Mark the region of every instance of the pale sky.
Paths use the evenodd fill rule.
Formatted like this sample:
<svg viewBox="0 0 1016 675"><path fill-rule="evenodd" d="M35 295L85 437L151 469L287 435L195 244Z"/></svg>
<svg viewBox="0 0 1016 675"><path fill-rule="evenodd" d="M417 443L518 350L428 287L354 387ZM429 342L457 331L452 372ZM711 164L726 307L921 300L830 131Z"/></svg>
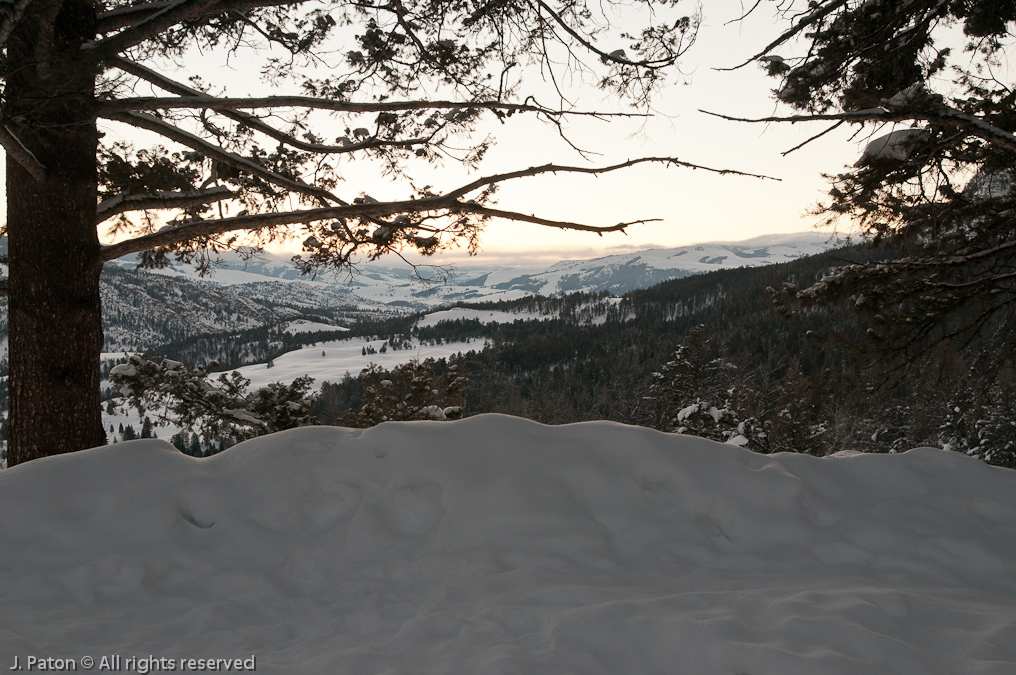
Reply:
<svg viewBox="0 0 1016 675"><path fill-rule="evenodd" d="M737 65L762 48L783 26L764 3L744 22L723 25L743 12L739 0L711 0L706 6L698 40L682 61L686 83L674 82L653 100L657 116L646 121L577 119L570 124L569 136L578 146L603 155L588 162L568 147L551 127L519 115L489 127L499 141L473 176L454 165L412 173L418 185L432 184L437 190L450 189L484 175L552 162L579 166L608 165L641 156L672 156L696 164L774 176L779 182L649 165L601 176L546 176L524 179L502 186L498 207L552 218L603 226L645 218L661 218L663 222L631 226L626 235L568 232L522 223L493 223L482 236L483 253L473 262L518 260L533 263L657 247L672 247L707 241L737 241L764 234L810 230L818 219L804 213L826 194L827 184L820 173L836 173L857 159L868 136L850 140L851 129L838 130L783 158L780 154L825 128L816 124L768 125L728 122L699 113L699 108L746 117L767 116L777 110L769 92L774 83L755 64L733 72L717 72L714 68ZM365 164L359 163L344 171L348 183L336 191L349 199L364 191L381 200L408 198L408 184L364 176ZM234 83L241 80L236 69L216 65L218 60L201 61L199 72L206 81ZM583 108L609 111L618 109L605 95L588 85L581 93ZM230 89L232 95L264 93L266 89L252 84L247 92ZM106 129L113 139L126 131L113 125ZM790 46L779 51L783 57L795 56ZM343 133L337 130L324 130L323 137Z"/></svg>
<svg viewBox="0 0 1016 675"><path fill-rule="evenodd" d="M524 224L505 224L489 228L484 240L488 253L541 249L556 257L577 257L651 247L671 247L706 241L741 240L760 235L810 230L818 219L805 213L825 195L828 185L821 172L836 173L856 161L868 137L866 133L851 141L851 129L842 128L784 157L780 154L826 128L818 124L770 125L727 122L698 112L699 108L744 117L769 116L777 110L769 92L775 83L754 64L734 72L718 72L712 68L737 65L758 51L776 35L778 27L764 4L745 24L722 25L742 12L738 1L707 2L699 40L682 62L690 83L669 86L654 104L661 114L646 124L622 121L583 124L584 147L606 153L598 163L609 164L640 156L674 156L686 161L715 168L729 168L781 178L780 182L647 165L600 177L547 177L530 179L502 188L501 205L527 211L538 209L541 215L604 225L641 218L662 218L664 222L633 226L624 234L595 235L573 232L548 232L546 228ZM554 131L546 129L527 143L526 131L505 138L489 159L518 167L551 161L582 164L582 160L554 138ZM794 56L788 49L779 53Z"/></svg>

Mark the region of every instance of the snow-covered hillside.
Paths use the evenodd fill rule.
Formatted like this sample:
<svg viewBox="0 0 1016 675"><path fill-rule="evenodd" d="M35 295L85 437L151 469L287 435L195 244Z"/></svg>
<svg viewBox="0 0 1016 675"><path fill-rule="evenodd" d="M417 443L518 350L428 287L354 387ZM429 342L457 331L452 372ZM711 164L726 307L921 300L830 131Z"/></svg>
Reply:
<svg viewBox="0 0 1016 675"><path fill-rule="evenodd" d="M100 289L102 300L104 338L107 351L144 350L154 346L203 334L236 331L277 324L302 316L296 308L276 305L270 306L238 295L225 288L183 279L169 283L162 277L142 271L125 270L111 265L103 274Z"/></svg>
<svg viewBox="0 0 1016 675"><path fill-rule="evenodd" d="M224 260L226 267L205 278L209 282L229 287L234 292L248 297L305 306L345 306L372 309L391 307L419 310L460 302L511 300L535 294L552 295L578 291L593 292L608 291L616 295L671 279L721 269L781 263L822 252L837 245L828 234L808 232L784 235L768 235L741 242L710 243L669 249L656 249L586 260L561 261L545 269L476 264L458 265L445 283L422 284L408 266L373 263L361 265L353 275L336 278L325 275L313 280L298 275L287 256L266 254L262 260L245 261L228 255ZM180 265L159 273L185 278L195 277L195 273L188 266ZM331 297L335 305L326 304Z"/></svg>
<svg viewBox="0 0 1016 675"><path fill-rule="evenodd" d="M606 423L587 423L553 428L503 416L482 416L453 423L391 423L367 430L304 428L249 441L208 459L188 458L161 441L137 441L36 461L0 473L0 646L8 668L47 658L72 659L78 672L111 656L145 659L134 668L184 659L243 659L266 675L385 673L728 675L1012 674L1016 664L1016 474L948 451L921 449L900 455L764 456L710 442Z"/></svg>
<svg viewBox="0 0 1016 675"><path fill-rule="evenodd" d="M287 256L266 254L262 260L243 261L237 256L225 255L225 267L202 279L190 266L138 272L131 258L107 263L102 278L103 321L107 351L142 350L211 333L227 333L278 325L301 317L306 313L323 312L339 324L430 309L459 302L513 300L536 294L553 295L576 291L622 293L635 288L645 288L665 280L720 269L785 262L824 251L833 245L823 233L766 236L739 243L705 244L674 249L659 249L590 260L560 262L546 269L530 269L513 266L460 266L444 283L422 284L409 266L366 264L347 277L300 277ZM0 302L0 355L6 352L6 311Z"/></svg>
<svg viewBox="0 0 1016 675"><path fill-rule="evenodd" d="M539 288L537 292L546 295L577 291L597 292L605 290L617 295L636 289L646 288L670 279L724 269L761 266L786 262L825 251L836 245L826 233L799 233L791 235L769 235L734 243L710 243L671 249L654 249L581 261L562 261L540 273L514 279L502 285L511 288Z"/></svg>

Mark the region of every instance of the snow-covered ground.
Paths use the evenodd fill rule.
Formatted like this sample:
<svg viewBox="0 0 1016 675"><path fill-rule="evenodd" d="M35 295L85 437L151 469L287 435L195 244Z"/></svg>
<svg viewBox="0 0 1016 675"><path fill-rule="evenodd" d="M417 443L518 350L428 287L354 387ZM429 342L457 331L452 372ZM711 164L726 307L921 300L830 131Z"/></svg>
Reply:
<svg viewBox="0 0 1016 675"><path fill-rule="evenodd" d="M386 349L385 353L379 352L386 341L358 338L322 342L286 353L274 359L270 368L267 364L256 364L235 369L251 381L252 389L274 382L290 383L298 377L308 375L314 378L313 390L319 389L323 381L339 382L348 374L354 378L372 363L390 369L414 359L438 358L447 357L458 352L483 349L483 342L450 342L436 345L422 344L415 341L410 349ZM373 349L378 353L364 354L364 349Z"/></svg>
<svg viewBox="0 0 1016 675"><path fill-rule="evenodd" d="M344 331L350 330L345 327L306 320L295 320L285 325L284 332L291 334Z"/></svg>
<svg viewBox="0 0 1016 675"><path fill-rule="evenodd" d="M160 441L136 441L35 461L0 474L0 649L8 668L48 658L72 659L79 673L87 655L100 673L102 657L121 656L120 672L142 672L153 661L182 673L197 670L180 659L245 659L261 673L285 675L351 673L799 675L942 674L1010 675L1016 671L1016 474L944 450L918 449L901 455L765 456L697 439L600 422L550 428L514 418L487 415L456 422L389 423L366 431L307 427L249 441L208 459L191 459Z"/></svg>
<svg viewBox="0 0 1016 675"><path fill-rule="evenodd" d="M529 321L534 320L542 320L556 318L555 315L543 315L529 311L511 312L496 310L486 310L458 307L431 312L423 316L417 323L417 327L432 327L443 321L470 320L478 320L481 324L502 323L512 323L517 320Z"/></svg>

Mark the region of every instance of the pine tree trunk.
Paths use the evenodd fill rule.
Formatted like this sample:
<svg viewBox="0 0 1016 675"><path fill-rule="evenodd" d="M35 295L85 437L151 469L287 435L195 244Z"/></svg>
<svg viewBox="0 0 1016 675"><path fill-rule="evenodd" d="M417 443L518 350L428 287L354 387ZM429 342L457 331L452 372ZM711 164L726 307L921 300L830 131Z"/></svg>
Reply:
<svg viewBox="0 0 1016 675"><path fill-rule="evenodd" d="M9 156L7 162L8 231L9 241L10 408L8 465L106 443L101 421L99 359L103 341L99 289L100 260L95 218L97 186L96 160L97 136L94 113L95 62L80 45L94 36L95 12L88 0L43 0L35 3L8 43L4 71L6 85L3 116L7 127L47 170L44 180L39 181Z"/></svg>

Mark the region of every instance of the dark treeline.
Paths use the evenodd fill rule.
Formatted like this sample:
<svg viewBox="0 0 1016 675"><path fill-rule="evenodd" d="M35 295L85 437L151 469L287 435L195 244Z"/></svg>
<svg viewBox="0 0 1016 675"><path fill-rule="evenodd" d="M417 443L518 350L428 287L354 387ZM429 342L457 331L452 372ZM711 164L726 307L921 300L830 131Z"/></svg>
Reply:
<svg viewBox="0 0 1016 675"><path fill-rule="evenodd" d="M865 328L853 314L810 312L783 317L774 311L764 288L788 279L810 280L819 278L840 263L881 255L885 252L856 249L829 253L777 266L720 271L665 282L649 289L632 292L608 306L606 321L588 326L564 319L486 326L489 348L455 358L474 384L467 398L469 413L493 411L510 412L553 424L599 418L657 426L646 402L653 372L659 372L695 325L705 325L716 356L735 362L743 373L764 368L770 378L781 378L794 358L804 376L819 379L831 371L857 378L861 363L819 338L831 325L844 334L859 335Z"/></svg>
<svg viewBox="0 0 1016 675"><path fill-rule="evenodd" d="M935 348L903 369L876 362L859 350L842 347L849 342L862 346L869 325L845 307L779 314L765 289L788 281L804 287L846 263L895 257L885 250L858 247L838 250L776 266L719 271L670 281L614 299L590 294L467 305L473 308L555 315L562 318L481 325L476 319L446 322L414 332L420 340L445 341L483 338L484 346L449 358L471 382L465 398L467 413L500 412L554 424L603 419L701 435L746 446L759 452L796 451L824 454L846 449L891 453L923 444L949 447L1003 466L1016 466L1015 379L1008 368L979 371L976 366L992 341L984 337L963 354ZM335 423L346 410L362 404L356 377L325 387L316 414L323 423ZM377 324L364 334L387 335ZM406 326L392 324L387 331L404 331Z"/></svg>

